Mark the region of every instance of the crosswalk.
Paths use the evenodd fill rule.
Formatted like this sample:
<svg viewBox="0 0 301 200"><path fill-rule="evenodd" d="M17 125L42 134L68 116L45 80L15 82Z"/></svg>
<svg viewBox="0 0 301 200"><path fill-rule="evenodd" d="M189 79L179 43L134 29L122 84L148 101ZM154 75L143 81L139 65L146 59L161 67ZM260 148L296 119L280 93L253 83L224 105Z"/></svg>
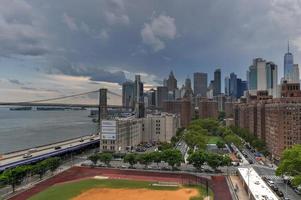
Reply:
<svg viewBox="0 0 301 200"><path fill-rule="evenodd" d="M270 180L275 181L281 181L284 179L282 177L274 175L266 175L261 177L264 177Z"/></svg>

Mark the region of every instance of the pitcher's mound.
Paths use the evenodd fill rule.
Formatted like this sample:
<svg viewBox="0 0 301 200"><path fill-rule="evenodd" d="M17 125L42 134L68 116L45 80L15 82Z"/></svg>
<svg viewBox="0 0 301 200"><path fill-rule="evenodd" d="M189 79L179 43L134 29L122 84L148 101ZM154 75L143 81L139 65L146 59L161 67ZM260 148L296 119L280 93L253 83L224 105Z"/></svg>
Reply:
<svg viewBox="0 0 301 200"><path fill-rule="evenodd" d="M189 200L191 196L192 197L196 196L200 193L195 189L185 188L173 191L167 190L159 190L137 189L116 189L100 188L98 189L92 189L85 192L74 198L73 200L128 200L176 200L174 199L181 200Z"/></svg>

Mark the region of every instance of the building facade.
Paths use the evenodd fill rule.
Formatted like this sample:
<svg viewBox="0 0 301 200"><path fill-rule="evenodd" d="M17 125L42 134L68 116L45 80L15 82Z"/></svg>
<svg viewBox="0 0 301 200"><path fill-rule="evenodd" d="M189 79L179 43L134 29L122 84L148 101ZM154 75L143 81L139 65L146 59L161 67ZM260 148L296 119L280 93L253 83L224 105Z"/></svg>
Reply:
<svg viewBox="0 0 301 200"><path fill-rule="evenodd" d="M194 94L195 96L199 96L206 97L207 85L208 85L207 81L208 83L208 77L207 73L203 73L197 72L198 73L194 73Z"/></svg>
<svg viewBox="0 0 301 200"><path fill-rule="evenodd" d="M217 69L214 71L214 75L213 90L213 96L217 96L217 95L221 94L221 69Z"/></svg>
<svg viewBox="0 0 301 200"><path fill-rule="evenodd" d="M199 117L202 118L210 118L217 119L218 117L218 103L217 101L205 98L202 98L200 102L199 103Z"/></svg>

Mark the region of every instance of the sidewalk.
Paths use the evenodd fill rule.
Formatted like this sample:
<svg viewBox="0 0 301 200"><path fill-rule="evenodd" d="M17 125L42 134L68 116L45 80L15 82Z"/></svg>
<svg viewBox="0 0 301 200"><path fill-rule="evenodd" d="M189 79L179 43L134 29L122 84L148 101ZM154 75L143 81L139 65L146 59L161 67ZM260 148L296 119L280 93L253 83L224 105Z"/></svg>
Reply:
<svg viewBox="0 0 301 200"><path fill-rule="evenodd" d="M236 185L237 185L239 189L236 192L237 195L239 200L249 200L248 195L243 186L241 181L238 176L230 176L230 180L232 181L234 187L236 187Z"/></svg>

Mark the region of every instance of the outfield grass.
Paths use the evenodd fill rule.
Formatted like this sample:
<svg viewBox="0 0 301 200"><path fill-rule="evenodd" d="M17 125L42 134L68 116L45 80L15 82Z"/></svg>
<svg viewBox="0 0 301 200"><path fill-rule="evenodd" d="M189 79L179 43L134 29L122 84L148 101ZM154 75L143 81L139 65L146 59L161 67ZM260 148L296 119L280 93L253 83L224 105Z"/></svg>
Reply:
<svg viewBox="0 0 301 200"><path fill-rule="evenodd" d="M87 179L89 180L84 180L76 182L72 182L64 184L59 184L51 187L42 192L37 194L30 198L30 200L62 200L71 199L90 189L95 188L115 188L136 189L142 189L142 188L154 190L176 190L181 187L172 187L156 186L152 186L152 183L156 183L155 182L127 180L117 179L109 179L103 180L91 179ZM191 200L200 200L204 198L203 196L206 192L205 187L199 186L188 186L186 187L197 188L200 192L200 196L191 198ZM212 190L210 193L213 196Z"/></svg>
<svg viewBox="0 0 301 200"><path fill-rule="evenodd" d="M211 144L216 144L218 140L219 141L223 141L223 138L219 136L207 136L207 138L208 142L206 143Z"/></svg>

